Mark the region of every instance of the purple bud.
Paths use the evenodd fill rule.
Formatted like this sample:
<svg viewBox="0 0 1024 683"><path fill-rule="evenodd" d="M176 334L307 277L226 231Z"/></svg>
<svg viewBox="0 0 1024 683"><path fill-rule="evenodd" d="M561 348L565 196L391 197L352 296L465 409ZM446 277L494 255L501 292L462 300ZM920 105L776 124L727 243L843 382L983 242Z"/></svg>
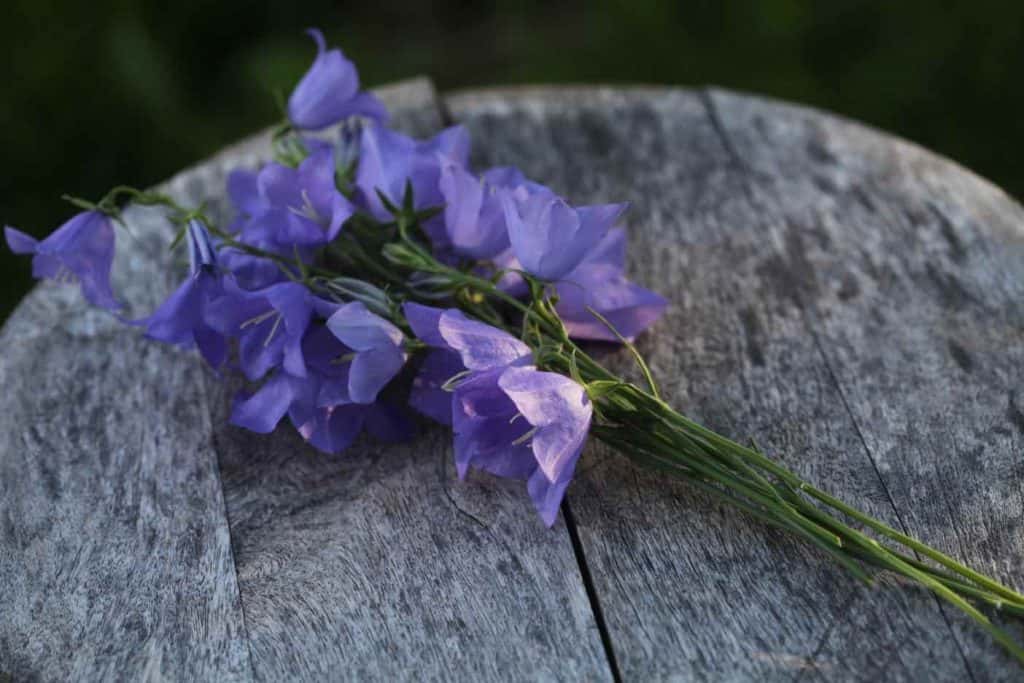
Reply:
<svg viewBox="0 0 1024 683"><path fill-rule="evenodd" d="M99 211L93 210L77 214L42 241L38 240L9 226L4 229L6 241L13 252L20 254L33 254L33 276L39 279L51 279L60 282L78 282L85 297L92 305L112 310L122 307L114 297L110 284L115 245L114 228L109 217Z"/></svg>
<svg viewBox="0 0 1024 683"><path fill-rule="evenodd" d="M288 104L288 118L296 128L304 130L319 130L352 116L356 115L383 122L387 120L387 113L382 103L373 95L360 91L359 77L354 64L338 49L327 50L323 35L317 28L306 31L317 43L318 53L312 65L291 94Z"/></svg>

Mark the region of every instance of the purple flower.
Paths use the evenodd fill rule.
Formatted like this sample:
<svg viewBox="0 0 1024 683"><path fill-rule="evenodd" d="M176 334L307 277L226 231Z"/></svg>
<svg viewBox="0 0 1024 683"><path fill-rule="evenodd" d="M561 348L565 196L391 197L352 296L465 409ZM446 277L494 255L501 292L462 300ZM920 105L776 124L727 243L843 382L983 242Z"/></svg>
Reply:
<svg viewBox="0 0 1024 683"><path fill-rule="evenodd" d="M316 42L318 50L317 56L312 65L291 94L288 104L288 118L296 128L306 130L319 130L351 116L357 115L384 122L387 118L387 112L383 104L373 95L360 91L359 77L354 64L338 49L327 50L323 35L317 28L306 31Z"/></svg>
<svg viewBox="0 0 1024 683"><path fill-rule="evenodd" d="M440 189L445 206L444 224L452 250L461 255L477 259L491 259L509 247L509 241L500 192L504 191L467 171L463 166L447 160L442 166L440 178Z"/></svg>
<svg viewBox="0 0 1024 683"><path fill-rule="evenodd" d="M412 186L415 210L439 207L445 202L439 186L442 164L447 162L463 165L467 162L469 150L469 136L462 126L449 127L430 140L418 141L381 126L367 125L362 130L359 160L355 182L362 205L378 220L391 221L393 216L377 193L384 194L393 205L401 206L407 183ZM447 237L439 217L435 217L426 228L434 242L446 247Z"/></svg>
<svg viewBox="0 0 1024 683"><path fill-rule="evenodd" d="M355 352L348 374L348 393L350 401L360 404L369 404L375 401L379 392L402 369L407 357L403 347L404 335L396 326L369 311L362 302L353 302L340 307L327 321L327 327L338 339Z"/></svg>
<svg viewBox="0 0 1024 683"><path fill-rule="evenodd" d="M231 419L233 424L261 433L271 433L285 415L308 443L327 453L339 453L349 446L364 428L380 440L393 441L410 438L414 432L411 423L389 403L379 400L371 404L351 403L348 393L350 364L336 362L352 350L340 342L325 325L317 324L310 328L303 341L303 352L308 370L304 378L295 377L283 370L277 370L253 395L237 397Z"/></svg>
<svg viewBox="0 0 1024 683"><path fill-rule="evenodd" d="M486 370L530 363L532 352L528 346L508 333L484 323L470 319L457 309L438 309L409 302L403 306L403 311L410 326L417 337L427 345L449 350L457 354L465 368L471 370Z"/></svg>
<svg viewBox="0 0 1024 683"><path fill-rule="evenodd" d="M618 219L628 205L612 204L574 208L553 193L538 191L521 197L503 195L503 206L511 244L515 256L526 271L544 280L555 281L570 273L597 244Z"/></svg>
<svg viewBox="0 0 1024 683"><path fill-rule="evenodd" d="M121 305L114 297L110 284L110 275L113 262L115 243L114 228L109 218L100 211L92 210L77 214L41 242L11 227L4 227L5 237L10 249L16 254L33 254L33 277L51 279L61 282L78 282L86 299L95 306L112 310L118 309Z"/></svg>
<svg viewBox="0 0 1024 683"><path fill-rule="evenodd" d="M292 377L305 378L306 368L302 342L315 314L325 318L330 316L339 306L313 295L305 286L291 281L280 283L255 291L244 290L230 280L225 280L225 295L210 303L207 322L223 335L238 338L240 367L248 379L256 381L280 364Z"/></svg>
<svg viewBox="0 0 1024 683"><path fill-rule="evenodd" d="M446 383L465 369L458 354L446 349L430 349L425 353L411 388L409 398L409 405L422 414L442 424L452 426L451 393L444 388Z"/></svg>
<svg viewBox="0 0 1024 683"><path fill-rule="evenodd" d="M607 319L624 338L632 340L657 320L664 311L667 303L663 297L628 280L625 276L625 237L622 229L612 229L582 263L555 285L559 300L556 309L572 338L601 340L615 342L620 339L588 309L592 309Z"/></svg>
<svg viewBox="0 0 1024 683"><path fill-rule="evenodd" d="M331 147L321 147L315 151L295 169L273 162L265 165L254 178L244 172L237 172L229 178L229 193L241 215L248 217L239 224L242 239L251 244L268 244L290 252L296 247L317 247L333 241L344 223L354 212L354 207L336 188L334 155Z"/></svg>
<svg viewBox="0 0 1024 683"><path fill-rule="evenodd" d="M500 368L474 373L459 383L453 392L452 406L456 469L463 478L471 465L500 476L527 480L528 492L545 525L552 526L586 439L592 414L592 407L583 387L563 375L537 371L533 366Z"/></svg>
<svg viewBox="0 0 1024 683"><path fill-rule="evenodd" d="M137 323L145 326L147 337L184 348L197 347L205 360L213 367L219 367L227 356L227 345L224 336L207 323L211 302L223 295L224 289L222 275L218 268L217 256L206 228L198 219L188 222L187 232L190 260L190 275L185 281L152 315Z"/></svg>
<svg viewBox="0 0 1024 683"><path fill-rule="evenodd" d="M410 326L423 342L438 349L425 362L418 379L422 389L413 405L424 414L446 417L440 386L442 374L452 372L448 379L458 378L448 400L455 441L456 468L463 478L471 465L500 476L527 479L529 493L545 524L552 525L589 430L592 410L585 388L563 375L539 371L529 364L530 350L526 345L505 332L468 318L455 309L443 310L407 303L403 309ZM465 370L459 378L457 359Z"/></svg>

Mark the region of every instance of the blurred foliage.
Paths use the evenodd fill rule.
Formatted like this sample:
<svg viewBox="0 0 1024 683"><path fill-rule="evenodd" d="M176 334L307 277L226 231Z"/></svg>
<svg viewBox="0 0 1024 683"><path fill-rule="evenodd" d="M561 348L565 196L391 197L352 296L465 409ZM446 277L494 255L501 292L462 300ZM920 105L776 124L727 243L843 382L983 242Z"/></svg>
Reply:
<svg viewBox="0 0 1024 683"><path fill-rule="evenodd" d="M442 90L503 83L582 82L635 82L700 85L710 83L823 107L900 134L955 159L1020 196L1024 193L1024 171L1013 162L1011 151L1024 143L1024 97L1012 86L1024 63L1024 3L978 1L956 5L918 1L790 0L665 2L634 0L408 2L391 0L356 3L256 3L185 0L174 2L5 0L0 25L0 72L6 75L0 106L0 128L7 170L0 181L0 220L44 236L73 211L58 198L64 192L95 199L113 184L150 185L279 118L273 91L287 92L310 62L315 49L301 29L316 24L358 64L365 84L377 84L427 73ZM1 320L30 285L28 262L2 251Z"/></svg>

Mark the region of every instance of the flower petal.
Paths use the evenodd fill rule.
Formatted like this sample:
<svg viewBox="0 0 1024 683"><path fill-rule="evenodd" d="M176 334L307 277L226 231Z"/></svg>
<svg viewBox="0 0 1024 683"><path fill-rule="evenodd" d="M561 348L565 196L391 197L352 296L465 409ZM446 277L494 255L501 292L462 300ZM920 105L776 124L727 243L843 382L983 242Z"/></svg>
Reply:
<svg viewBox="0 0 1024 683"><path fill-rule="evenodd" d="M529 361L532 356L530 348L521 341L504 331L481 322L469 319L458 309L448 309L439 317L438 330L448 347L458 352L466 368L472 370L486 370Z"/></svg>
<svg viewBox="0 0 1024 683"><path fill-rule="evenodd" d="M447 425L452 425L452 405L453 393L442 388L446 383L464 369L460 357L454 352L444 349L431 349L424 358L410 390L409 403L414 409L440 423Z"/></svg>
<svg viewBox="0 0 1024 683"><path fill-rule="evenodd" d="M35 253L38 242L34 237L6 225L4 231L6 241L11 251L16 254L26 255Z"/></svg>
<svg viewBox="0 0 1024 683"><path fill-rule="evenodd" d="M293 380L283 373L278 373L272 377L255 393L247 397L240 396L236 398L231 417L231 423L258 433L269 433L273 431L283 416L287 413L295 395Z"/></svg>
<svg viewBox="0 0 1024 683"><path fill-rule="evenodd" d="M513 367L504 371L498 381L500 387L530 424L537 428L532 440L532 449L540 469L551 482L557 482L565 470L578 456L586 439L592 415L593 409L584 387L566 376L556 373L538 371L532 367Z"/></svg>
<svg viewBox="0 0 1024 683"><path fill-rule="evenodd" d="M402 368L406 359L406 354L397 346L383 346L371 350L358 353L352 362L349 377L349 394L352 401L363 404L369 404L375 401L379 392Z"/></svg>
<svg viewBox="0 0 1024 683"><path fill-rule="evenodd" d="M346 304L333 313L327 322L327 326L338 339L352 349L360 352L387 347L398 347L403 343L404 335L396 326L383 318L369 311L363 303L359 301Z"/></svg>

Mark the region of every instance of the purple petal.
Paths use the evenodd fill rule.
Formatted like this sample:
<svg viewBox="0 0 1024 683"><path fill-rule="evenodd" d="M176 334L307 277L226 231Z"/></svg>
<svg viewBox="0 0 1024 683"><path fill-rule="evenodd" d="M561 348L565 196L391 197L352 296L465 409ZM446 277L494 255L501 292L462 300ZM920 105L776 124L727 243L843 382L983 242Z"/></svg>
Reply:
<svg viewBox="0 0 1024 683"><path fill-rule="evenodd" d="M295 282L285 282L268 288L262 292L269 304L281 314L288 335L301 338L306 332L313 312L312 297L308 289L304 286Z"/></svg>
<svg viewBox="0 0 1024 683"><path fill-rule="evenodd" d="M540 517L545 525L550 528L556 521L560 506L567 488L571 480L571 477L556 483L551 483L542 471L538 468L529 479L527 486L528 492ZM575 460L567 469L571 472L575 465Z"/></svg>
<svg viewBox="0 0 1024 683"><path fill-rule="evenodd" d="M530 348L521 341L504 331L481 322L470 319L456 309L448 309L439 318L438 329L447 346L459 353L463 363L469 370L485 370L528 361L533 356Z"/></svg>
<svg viewBox="0 0 1024 683"><path fill-rule="evenodd" d="M581 265L599 263L613 266L621 270L625 270L626 252L626 246L625 231L620 228L612 228L587 255Z"/></svg>
<svg viewBox="0 0 1024 683"><path fill-rule="evenodd" d="M457 164L449 162L442 166L439 185L445 204L444 218L447 235L452 246L458 253L477 259L490 259L509 246L509 240L500 199L493 194L493 188L487 188L481 179L473 175Z"/></svg>
<svg viewBox="0 0 1024 683"><path fill-rule="evenodd" d="M299 183L304 193L302 199L307 200L317 217L317 221L323 229L322 234L318 236L318 242L326 243L332 241L337 235L342 225L354 212L355 208L340 192L337 188L335 177L336 173L333 148L327 147L314 152L302 162L298 170ZM305 207L299 206L293 208L300 210Z"/></svg>
<svg viewBox="0 0 1024 683"><path fill-rule="evenodd" d="M228 348L227 341L221 334L204 324L197 326L193 333L196 346L204 360L213 368L220 368L227 358Z"/></svg>
<svg viewBox="0 0 1024 683"><path fill-rule="evenodd" d="M249 170L236 169L229 174L227 182L227 192L232 203L238 212L249 217L261 215L270 205L259 191L258 174Z"/></svg>
<svg viewBox="0 0 1024 683"><path fill-rule="evenodd" d="M527 271L543 279L558 280L571 271L584 260L589 252L594 249L626 208L626 204L614 204L584 207L575 210L557 196L544 192L538 192L517 200L507 195L502 199L510 239L514 253Z"/></svg>
<svg viewBox="0 0 1024 683"><path fill-rule="evenodd" d="M403 305L403 312L416 337L429 346L444 348L449 348L439 330L440 318L445 309L426 306L412 302L408 302Z"/></svg>
<svg viewBox="0 0 1024 683"><path fill-rule="evenodd" d="M288 414L296 429L308 443L323 452L331 454L340 453L350 446L362 430L366 411L364 406L344 405L326 408L315 408L303 405L295 405Z"/></svg>
<svg viewBox="0 0 1024 683"><path fill-rule="evenodd" d="M400 329L383 318L369 311L362 302L353 302L344 305L331 315L327 322L328 327L336 337L346 345L356 351L368 351L374 349L400 346L405 338Z"/></svg>
<svg viewBox="0 0 1024 683"><path fill-rule="evenodd" d="M309 33L317 43L318 53L312 65L291 94L288 104L289 119L297 128L307 130L318 130L338 122L347 115L350 102L359 91L359 79L354 65L337 49L327 50L322 33L310 28Z"/></svg>
<svg viewBox="0 0 1024 683"><path fill-rule="evenodd" d="M460 477L464 477L470 465L480 466L500 476L508 476L512 473L524 476L535 467L532 453L526 444L516 443L530 427L522 420L515 420L516 406L499 387L497 381L501 374L501 369L473 374L458 384L454 393L452 404L452 424L455 435L454 447L456 468Z"/></svg>
<svg viewBox="0 0 1024 683"><path fill-rule="evenodd" d="M542 279L556 280L574 268L584 256L586 250L590 245L576 237L580 229L580 221L576 212L560 198L543 195L536 195L518 203L506 195L502 201L512 249L525 270Z"/></svg>
<svg viewBox="0 0 1024 683"><path fill-rule="evenodd" d="M444 349L431 349L424 358L410 391L409 404L416 410L442 424L452 425L452 392L446 390L442 387L458 373L465 369L458 354Z"/></svg>
<svg viewBox="0 0 1024 683"><path fill-rule="evenodd" d="M6 241L11 251L16 254L26 255L35 253L38 242L35 238L29 235L10 227L5 226L4 231Z"/></svg>
<svg viewBox="0 0 1024 683"><path fill-rule="evenodd" d="M248 397L238 397L235 402L231 418L231 423L258 433L269 433L273 431L283 416L287 413L295 394L294 381L281 372L271 378L255 393Z"/></svg>
<svg viewBox="0 0 1024 683"><path fill-rule="evenodd" d="M382 101L371 93L365 92L360 92L346 103L345 112L345 116L358 116L385 124L389 119L390 115Z"/></svg>
<svg viewBox="0 0 1024 683"><path fill-rule="evenodd" d="M464 164L468 157L469 143L468 133L460 126L449 128L427 141L418 141L379 125L363 127L360 143L360 154L355 184L359 188L362 203L378 220L391 220L391 215L377 194L380 190L393 204L401 205L407 182L412 184L415 208L420 209L442 205L443 199L439 186L441 164L446 161Z"/></svg>
<svg viewBox="0 0 1024 683"><path fill-rule="evenodd" d="M532 439L532 449L540 469L551 482L557 482L564 471L578 456L588 433L593 409L584 387L564 375L538 371L531 367L510 368L503 372L497 383L530 424L537 428Z"/></svg>
<svg viewBox="0 0 1024 683"><path fill-rule="evenodd" d="M664 312L667 302L663 297L629 281L619 267L602 263L585 263L556 285L559 298L557 310L573 338L601 340L615 342L620 341L614 332L591 312L588 307L598 312L625 338L631 340L656 322Z"/></svg>
<svg viewBox="0 0 1024 683"><path fill-rule="evenodd" d="M201 282L203 275L196 277L190 277L157 308L150 317L139 322L146 325L146 337L173 345L187 346L194 342L193 332L201 318L201 301L202 295Z"/></svg>
<svg viewBox="0 0 1024 683"><path fill-rule="evenodd" d="M349 394L353 402L364 404L374 403L381 389L400 371L406 361L406 355L399 347L391 346L386 346L358 353L352 362L349 377Z"/></svg>
<svg viewBox="0 0 1024 683"><path fill-rule="evenodd" d="M55 262L62 268L76 277L87 300L95 306L114 310L120 307L110 287L110 274L114 258L115 240L114 228L109 218L98 211L86 211L76 215L47 237L36 245L37 257L40 261L39 268L34 263L34 272L52 273Z"/></svg>

